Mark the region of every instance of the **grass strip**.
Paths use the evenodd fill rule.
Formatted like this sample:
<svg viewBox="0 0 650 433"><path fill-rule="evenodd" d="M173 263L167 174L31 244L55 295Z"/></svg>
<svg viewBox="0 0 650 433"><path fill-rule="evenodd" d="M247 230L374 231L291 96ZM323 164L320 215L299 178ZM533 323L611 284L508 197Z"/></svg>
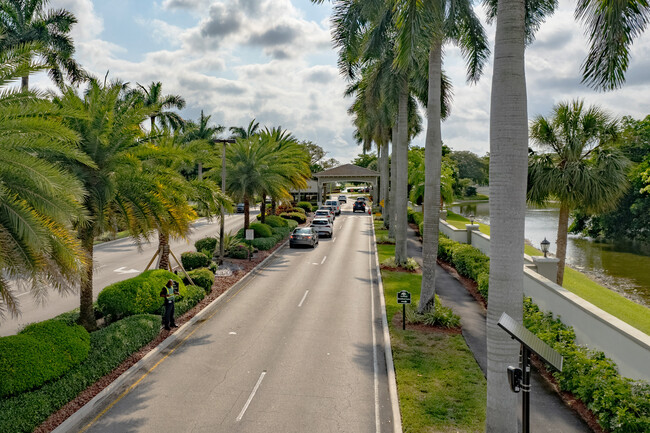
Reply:
<svg viewBox="0 0 650 433"><path fill-rule="evenodd" d="M470 223L470 220L466 218L461 215L448 210L447 215L446 222L451 225L457 228L462 229L466 229L465 225ZM490 234L490 226L476 221L474 223L478 223L480 232L489 236Z"/></svg>
<svg viewBox="0 0 650 433"><path fill-rule="evenodd" d="M128 317L91 334L91 347L87 359L57 380L48 383L36 390L0 400L0 432L30 433L51 415L77 396L84 390L118 366L129 356L154 339L160 331L160 315L137 315Z"/></svg>

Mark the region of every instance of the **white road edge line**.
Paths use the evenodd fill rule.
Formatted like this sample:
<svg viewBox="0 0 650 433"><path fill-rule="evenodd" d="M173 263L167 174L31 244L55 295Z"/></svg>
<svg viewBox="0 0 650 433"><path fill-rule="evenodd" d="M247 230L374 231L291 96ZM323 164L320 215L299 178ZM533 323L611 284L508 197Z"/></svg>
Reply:
<svg viewBox="0 0 650 433"><path fill-rule="evenodd" d="M309 290L306 290L306 291L303 297L302 298L302 299L298 305L298 307L301 307L307 296L309 292Z"/></svg>
<svg viewBox="0 0 650 433"><path fill-rule="evenodd" d="M381 422L379 413L380 409L379 396L378 362L377 351L377 341L375 329L375 313L374 288L372 270L372 256L369 254L369 269L370 285L371 307L371 327L373 346L373 359L374 381L375 418L376 432L380 433L381 429ZM372 242L369 236L369 251L372 251Z"/></svg>
<svg viewBox="0 0 650 433"><path fill-rule="evenodd" d="M401 415L399 405L399 398L397 390L397 386L389 332L387 320L383 286L379 262L378 253L376 247L376 238L374 230L374 220L370 224L373 236L372 236L375 246L374 250L376 275L378 279L378 288L380 303L380 307L382 314L382 323L384 344L384 348L387 371L389 390L393 416L393 429L394 433L403 433L402 426Z"/></svg>
<svg viewBox="0 0 650 433"><path fill-rule="evenodd" d="M241 421L244 415L256 393L260 385L266 374L266 371L263 371L260 376L247 401L236 419L237 422Z"/></svg>
<svg viewBox="0 0 650 433"><path fill-rule="evenodd" d="M323 265L327 258L327 256L324 256L320 264Z"/></svg>
<svg viewBox="0 0 650 433"><path fill-rule="evenodd" d="M336 240L336 237L334 237L332 241L334 244Z"/></svg>

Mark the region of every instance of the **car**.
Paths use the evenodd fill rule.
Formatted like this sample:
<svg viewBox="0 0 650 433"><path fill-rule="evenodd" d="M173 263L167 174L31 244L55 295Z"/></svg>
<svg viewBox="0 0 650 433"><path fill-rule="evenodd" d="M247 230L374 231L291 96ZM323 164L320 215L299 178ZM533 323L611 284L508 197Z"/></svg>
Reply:
<svg viewBox="0 0 650 433"><path fill-rule="evenodd" d="M331 238L333 235L333 224L326 218L314 218L311 223L310 227L317 231L321 235L326 235Z"/></svg>
<svg viewBox="0 0 650 433"><path fill-rule="evenodd" d="M338 201L342 203L347 203L347 197L344 195L339 195L338 197Z"/></svg>
<svg viewBox="0 0 650 433"><path fill-rule="evenodd" d="M236 206L236 213L244 213L245 211L245 207L244 203L238 203Z"/></svg>
<svg viewBox="0 0 650 433"><path fill-rule="evenodd" d="M334 220L336 217L336 208L333 206L327 206L323 205L317 210L329 210L332 216L332 220Z"/></svg>
<svg viewBox="0 0 650 433"><path fill-rule="evenodd" d="M325 206L333 206L335 209L335 214L338 215L341 213L339 201L334 199L330 199L325 202Z"/></svg>
<svg viewBox="0 0 650 433"><path fill-rule="evenodd" d="M313 249L319 242L319 234L314 228L310 227L300 227L295 229L292 233L290 237L290 249L298 245L304 245L311 246Z"/></svg>
<svg viewBox="0 0 650 433"><path fill-rule="evenodd" d="M330 208L326 208L328 209L319 209L315 211L315 213L314 217L317 218L322 217L327 218L332 224L334 220L334 216Z"/></svg>
<svg viewBox="0 0 650 433"><path fill-rule="evenodd" d="M366 201L366 197L364 196L359 196L361 197L357 197L356 201L360 201L365 203Z"/></svg>
<svg viewBox="0 0 650 433"><path fill-rule="evenodd" d="M353 213L359 211L366 213L366 206L364 201L360 201L358 200L354 203L353 208Z"/></svg>

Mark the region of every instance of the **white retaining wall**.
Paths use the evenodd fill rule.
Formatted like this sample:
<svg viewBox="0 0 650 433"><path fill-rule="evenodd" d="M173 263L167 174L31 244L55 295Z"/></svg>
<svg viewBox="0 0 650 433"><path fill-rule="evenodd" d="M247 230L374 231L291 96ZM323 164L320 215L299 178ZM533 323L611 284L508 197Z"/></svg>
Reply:
<svg viewBox="0 0 650 433"><path fill-rule="evenodd" d="M650 382L650 336L615 317L535 272L535 268L529 257L524 267L524 293L531 298L544 312L551 312L566 324L574 328L577 343L602 351L618 365L620 373L625 377L644 380ZM441 220L440 231L454 241L467 244L467 230L456 228ZM490 248L490 237L477 231L471 231L471 244L489 256Z"/></svg>

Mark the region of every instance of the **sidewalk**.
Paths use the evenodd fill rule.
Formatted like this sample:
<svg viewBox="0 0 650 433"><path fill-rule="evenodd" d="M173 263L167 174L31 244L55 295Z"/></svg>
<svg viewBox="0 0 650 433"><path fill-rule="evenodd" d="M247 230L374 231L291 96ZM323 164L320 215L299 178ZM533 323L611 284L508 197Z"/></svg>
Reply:
<svg viewBox="0 0 650 433"><path fill-rule="evenodd" d="M436 292L445 306L452 308L455 314L461 316L462 334L485 376L487 371L486 324L486 312L483 308L467 291L462 284L445 271L442 267L437 266L436 273ZM575 413L564 405L559 396L550 388L533 367L530 402L531 424L531 431L535 433L541 432L556 433L591 432L585 422ZM422 261L422 246L414 230L409 226L407 236L407 256L412 257L421 265ZM518 411L519 419L521 416L521 407Z"/></svg>

